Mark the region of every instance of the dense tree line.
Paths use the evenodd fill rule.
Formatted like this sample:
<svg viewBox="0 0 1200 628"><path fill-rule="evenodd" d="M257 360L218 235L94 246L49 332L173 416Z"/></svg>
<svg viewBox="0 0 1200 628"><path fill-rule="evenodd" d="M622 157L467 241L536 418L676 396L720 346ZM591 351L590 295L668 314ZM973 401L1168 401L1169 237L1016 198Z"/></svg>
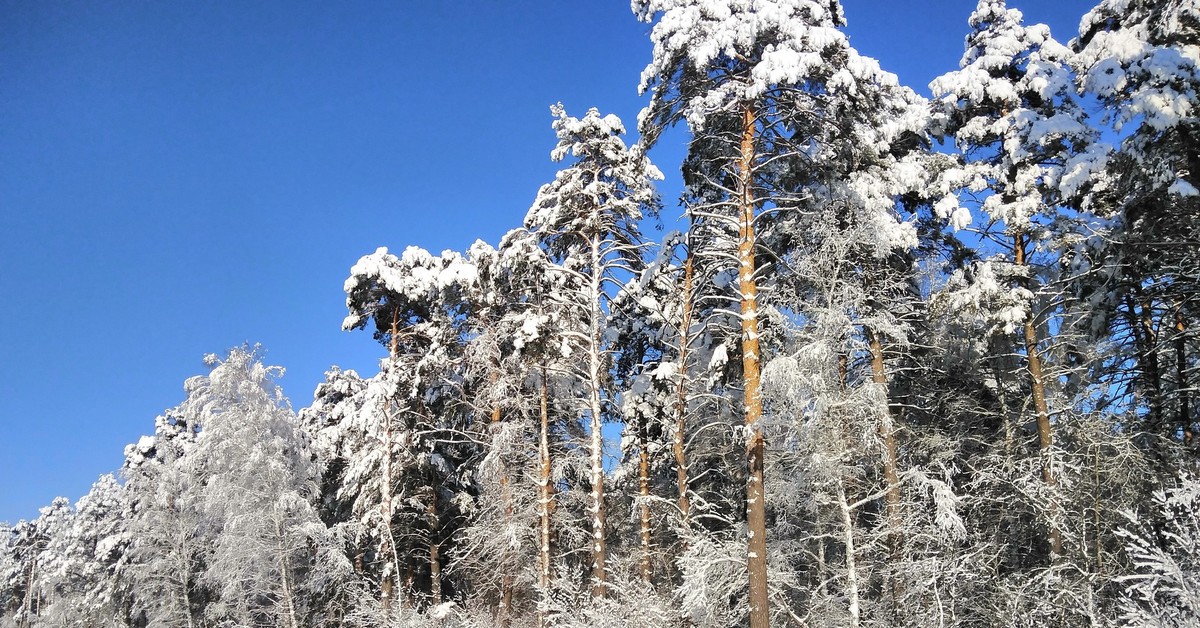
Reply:
<svg viewBox="0 0 1200 628"><path fill-rule="evenodd" d="M522 226L462 253L380 249L359 259L346 282L348 330L368 329L387 351L375 375L330 369L309 406L295 413L254 347L235 348L185 384L186 400L156 419L154 434L128 447L119 476L103 476L75 506L59 497L35 519L0 529L0 626L1063 626L1200 625L1200 479L1195 432L1200 412L1200 10L1191 0L1104 0L1082 19L1078 36L1065 44L1000 0L978 0L960 67L934 80L927 100L849 45L838 0L633 0L634 14L649 25L654 51L639 86L650 100L637 121L641 144L627 145L622 121L593 109L578 118L552 107L558 175L539 190ZM667 128L686 125L690 146L682 167L685 228L667 233L655 226L662 206L647 151Z"/></svg>

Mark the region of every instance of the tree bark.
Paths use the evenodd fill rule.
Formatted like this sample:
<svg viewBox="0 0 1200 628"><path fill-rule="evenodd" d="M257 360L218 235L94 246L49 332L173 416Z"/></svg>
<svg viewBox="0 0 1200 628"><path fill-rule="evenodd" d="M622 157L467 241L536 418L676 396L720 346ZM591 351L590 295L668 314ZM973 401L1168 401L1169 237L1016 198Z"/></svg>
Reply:
<svg viewBox="0 0 1200 628"><path fill-rule="evenodd" d="M1033 312L1031 311L1024 322L1023 329L1027 368L1030 379L1033 400L1036 413L1043 481L1051 490L1048 518L1048 539L1053 560L1063 555L1062 537L1057 525L1058 504L1053 492L1057 482L1053 468L1053 437L1048 408L1043 370L1037 347L1038 343ZM1015 262L1019 266L1027 266L1024 235L1017 234L1014 239Z"/></svg>
<svg viewBox="0 0 1200 628"><path fill-rule="evenodd" d="M607 585L605 528L606 518L604 484L601 391L602 377L601 352L601 302L602 288L600 238L594 235L591 239L591 278L590 293L591 301L589 346L589 392L591 479L592 521L593 597L605 597Z"/></svg>
<svg viewBox="0 0 1200 628"><path fill-rule="evenodd" d="M295 596L291 579L291 567L285 549L286 542L283 531L283 527L276 511L273 522L275 534L279 544L277 548L277 559L279 566L283 591L284 604L287 615L287 628L295 628L299 626L295 602Z"/></svg>
<svg viewBox="0 0 1200 628"><path fill-rule="evenodd" d="M898 474L898 463L896 431L891 409L887 399L888 381L881 342L878 333L868 328L866 329L872 360L872 378L874 383L880 387L884 397L884 406L878 431L881 440L884 446L883 467L883 475L887 488L884 498L888 532L887 536L891 559L898 562L902 554L902 540L901 529L903 524L901 506L900 480ZM900 609L899 599L903 596L903 586L892 570L889 580L894 603L893 610L898 613Z"/></svg>
<svg viewBox="0 0 1200 628"><path fill-rule="evenodd" d="M391 484L392 472L391 466L393 445L392 440L390 413L386 407L383 414L383 451L380 484L380 511L384 533L383 542L386 547L381 547L385 562L380 582L382 611L385 617L390 617L394 594L395 574L398 568L394 537L391 530L392 512L392 488ZM398 310L393 309L390 333L389 355L393 365L398 358L399 346L399 327Z"/></svg>
<svg viewBox="0 0 1200 628"><path fill-rule="evenodd" d="M690 343L690 329L693 315L692 288L694 275L692 250L689 243L685 263L683 293L683 309L680 328L678 354L679 366L679 379L676 392L675 425L673 440L673 447L677 476L678 506L681 524L686 528L689 524L690 499L688 493L689 480L685 446L686 429L688 360Z"/></svg>
<svg viewBox="0 0 1200 628"><path fill-rule="evenodd" d="M739 231L738 252L741 313L745 427L747 434L747 522L748 526L747 565L749 581L750 628L767 628L769 624L768 574L765 520L764 461L764 442L759 421L762 414L760 371L761 359L758 331L757 286L755 274L755 200L753 188L753 168L755 159L756 115L753 105L745 104L743 110L739 172Z"/></svg>
<svg viewBox="0 0 1200 628"><path fill-rule="evenodd" d="M650 505L649 500L650 496L649 459L647 426L644 420L638 426L639 469L640 523L641 554L640 561L640 576L643 582L647 584L651 583L652 569L652 533Z"/></svg>
<svg viewBox="0 0 1200 628"><path fill-rule="evenodd" d="M508 628L511 622L511 608L514 579L512 572L513 567L508 560L506 555L501 562L502 568L500 597L497 612L496 621L499 628ZM503 518L503 523L506 527L511 525L514 509L509 476L503 459L500 459L500 483ZM501 428L502 412L498 402L492 409L491 418L492 427L497 430ZM491 376L493 384L498 381L500 377L499 366L497 365Z"/></svg>
<svg viewBox="0 0 1200 628"><path fill-rule="evenodd" d="M442 591L440 555L440 519L437 487L431 487L427 513L430 528L429 547L429 558L431 605L435 606L441 604L443 600Z"/></svg>
<svg viewBox="0 0 1200 628"><path fill-rule="evenodd" d="M22 622L25 627L30 626L34 605L33 601L35 594L36 586L35 584L39 554L36 540L31 555L27 579L27 587L22 605ZM188 615L190 622L190 612Z"/></svg>
<svg viewBox="0 0 1200 628"><path fill-rule="evenodd" d="M843 540L845 547L845 565L847 573L847 608L849 615L849 628L857 628L860 624L860 598L856 558L856 546L854 538L853 520L850 506L842 484L839 479L837 494L843 529Z"/></svg>
<svg viewBox="0 0 1200 628"><path fill-rule="evenodd" d="M1161 380L1153 338L1149 337L1153 332L1153 325L1145 318L1139 315L1136 303L1130 295L1126 294L1123 301L1125 307L1124 314L1131 334L1134 340L1138 370L1151 400L1149 404L1148 422L1156 432L1161 422L1159 414L1161 408Z"/></svg>
<svg viewBox="0 0 1200 628"><path fill-rule="evenodd" d="M549 448L548 375L545 366L542 366L542 382L540 392L539 482L539 497L538 501L540 525L539 552L540 565L538 582L541 599L538 609L538 618L539 626L546 626L546 609L549 599L551 572L550 533L550 512L552 496L551 487L551 461Z"/></svg>
<svg viewBox="0 0 1200 628"><path fill-rule="evenodd" d="M901 514L901 498L897 464L897 444L894 421L889 407L885 406L882 420L878 429L879 435L884 445L883 475L887 485L887 491L885 495L885 511L890 528L889 541L894 558L899 555L899 541L898 532L902 525ZM872 374L873 382L882 387L886 398L888 381L886 373L882 347L878 334L868 328L867 333L872 359Z"/></svg>
<svg viewBox="0 0 1200 628"><path fill-rule="evenodd" d="M1177 378L1177 393L1179 397L1179 407L1178 422L1180 426L1182 442L1186 445L1190 445L1193 437L1190 413L1190 398L1187 378L1186 327L1182 312L1176 312L1175 319L1175 329L1176 333L1175 342Z"/></svg>

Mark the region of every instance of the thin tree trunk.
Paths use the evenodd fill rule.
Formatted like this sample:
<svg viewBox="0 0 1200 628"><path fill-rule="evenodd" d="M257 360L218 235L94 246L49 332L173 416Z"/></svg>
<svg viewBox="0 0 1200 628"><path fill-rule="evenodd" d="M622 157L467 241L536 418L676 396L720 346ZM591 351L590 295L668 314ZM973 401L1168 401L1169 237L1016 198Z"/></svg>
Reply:
<svg viewBox="0 0 1200 628"><path fill-rule="evenodd" d="M843 539L845 547L845 565L847 573L847 597L850 628L857 628L860 624L860 598L856 559L856 549L851 509L840 480L839 480L837 494L843 529Z"/></svg>
<svg viewBox="0 0 1200 628"><path fill-rule="evenodd" d="M1093 478L1094 482L1093 499L1095 559L1095 573L1103 576L1103 554L1101 520L1101 489L1100 462L1100 447L1096 445L1093 462Z"/></svg>
<svg viewBox="0 0 1200 628"><path fill-rule="evenodd" d="M589 346L589 394L591 474L593 583L593 597L605 597L607 585L605 524L606 516L604 488L602 414L600 390L602 381L601 350L601 268L600 237L591 237L591 278L590 293L591 301Z"/></svg>
<svg viewBox="0 0 1200 628"><path fill-rule="evenodd" d="M899 543L898 532L902 524L900 486L897 465L897 444L895 427L889 406L885 405L882 421L878 429L884 448L883 474L888 486L885 496L885 510L890 528L890 541L893 558L899 555ZM872 358L872 372L873 382L882 387L886 399L888 382L882 348L878 334L868 328L867 332Z"/></svg>
<svg viewBox="0 0 1200 628"><path fill-rule="evenodd" d="M828 576L826 552L826 544L819 513L815 521L817 548L816 556L817 564L817 591L822 594L826 594L828 590L827 582Z"/></svg>
<svg viewBox="0 0 1200 628"><path fill-rule="evenodd" d="M499 628L508 628L511 622L511 608L514 582L513 567L509 562L506 555L501 562L503 571L502 577L499 603L496 620ZM500 482L503 517L503 523L506 527L511 525L514 509L509 476L503 459L500 459ZM491 423L494 429L501 430L502 411L498 402L492 409ZM491 377L493 383L498 382L500 375L498 364Z"/></svg>
<svg viewBox="0 0 1200 628"><path fill-rule="evenodd" d="M30 559L30 564L28 572L27 587L22 606L23 626L31 626L31 618L34 605L33 601L36 587L35 583L39 553L35 542L33 552Z"/></svg>
<svg viewBox="0 0 1200 628"><path fill-rule="evenodd" d="M382 611L385 617L390 617L393 604L395 577L398 566L396 558L395 543L391 528L392 512L392 449L391 414L386 407L383 416L383 451L380 481L380 513L383 525L384 539L383 537L385 562L380 582ZM398 357L399 345L399 329L398 310L393 309L390 334L389 356L394 365Z"/></svg>
<svg viewBox="0 0 1200 628"><path fill-rule="evenodd" d="M1027 368L1030 378L1033 399L1037 420L1043 482L1050 488L1051 492L1048 517L1049 528L1048 539L1053 560L1061 557L1063 552L1062 539L1057 522L1058 506L1057 499L1053 494L1056 483L1053 468L1053 436L1047 403L1043 369L1037 347L1038 343L1034 321L1034 315L1031 310L1023 325ZM1017 235L1014 239L1015 261L1018 266L1027 266L1024 235Z"/></svg>
<svg viewBox="0 0 1200 628"><path fill-rule="evenodd" d="M639 455L639 495L641 500L640 511L640 536L641 544L640 575L643 582L647 584L651 583L652 567L652 554L651 550L652 542L651 512L649 500L650 496L649 460L647 424L643 420L637 428Z"/></svg>
<svg viewBox="0 0 1200 628"><path fill-rule="evenodd" d="M180 536L181 562L179 575L180 579L179 584L180 600L182 604L182 613L186 621L187 628L193 628L194 622L192 615L189 586L191 578L191 550L188 541L188 536L192 532L181 525L178 531Z"/></svg>
<svg viewBox="0 0 1200 628"><path fill-rule="evenodd" d="M690 330L693 312L692 294L693 274L693 257L689 242L685 264L683 294L683 310L680 328L678 354L679 366L678 380L676 393L675 426L673 440L673 450L677 474L678 507L682 525L686 528L689 524L690 502L688 492L689 481L685 445L686 430L688 361L690 342Z"/></svg>
<svg viewBox="0 0 1200 628"><path fill-rule="evenodd" d="M1153 331L1152 325L1147 325L1146 320L1139 316L1137 306L1134 299L1127 293L1122 301L1125 307L1124 314L1134 341L1139 372L1148 393L1152 401L1149 409L1148 422L1156 431L1160 423L1159 410L1161 379L1159 374L1156 354L1151 339L1146 337Z"/></svg>
<svg viewBox="0 0 1200 628"><path fill-rule="evenodd" d="M874 383L881 387L885 401L878 433L884 445L883 475L887 485L885 496L885 510L888 528L888 543L892 559L897 562L901 557L903 540L901 534L902 522L900 483L898 473L896 428L887 397L888 381L881 342L878 333L868 328L866 329L872 360L872 378ZM894 611L899 612L900 608L899 600L903 593L903 587L893 568L889 577L894 604Z"/></svg>
<svg viewBox="0 0 1200 628"><path fill-rule="evenodd" d="M1134 286L1141 301L1141 309L1140 322L1147 349L1144 357L1146 365L1152 384L1150 392L1152 396L1152 405L1150 416L1155 431L1162 430L1168 426L1166 416L1168 412L1165 388L1163 381L1163 367L1159 361L1159 327L1155 325L1153 302L1144 292L1140 286Z"/></svg>
<svg viewBox="0 0 1200 628"><path fill-rule="evenodd" d="M540 523L539 553L540 563L538 582L541 599L538 609L538 618L539 626L543 626L547 623L545 614L549 599L551 571L550 536L550 510L552 497L551 488L551 462L549 446L548 379L547 369L542 366L542 383L540 391L540 403L539 482L539 498L538 502Z"/></svg>
<svg viewBox="0 0 1200 628"><path fill-rule="evenodd" d="M286 543L283 532L282 525L276 513L273 521L276 538L280 544L277 550L277 559L279 564L285 609L287 613L287 628L298 628L299 626L295 604L293 588L291 580L291 571L290 562L283 547Z"/></svg>
<svg viewBox="0 0 1200 628"><path fill-rule="evenodd" d="M428 522L430 527L429 548L429 558L431 605L435 606L441 604L443 600L442 593L439 534L440 536L440 519L437 487L430 486L430 497L427 507Z"/></svg>
<svg viewBox="0 0 1200 628"><path fill-rule="evenodd" d="M764 478L764 441L759 422L762 412L760 374L761 358L758 331L757 286L755 274L755 203L753 187L753 167L755 158L756 114L752 106L746 103L743 108L743 115L739 169L739 230L738 253L741 303L742 351L744 389L745 423L747 433L747 522L748 526L747 559L751 628L767 628L769 624L769 605Z"/></svg>
<svg viewBox="0 0 1200 628"><path fill-rule="evenodd" d="M1177 312L1175 316L1175 327L1176 333L1175 342L1177 377L1177 393L1179 397L1179 410L1178 421L1180 426L1182 439L1185 445L1190 445L1193 437L1190 413L1190 398L1186 371L1187 367L1186 344L1186 328L1182 312Z"/></svg>

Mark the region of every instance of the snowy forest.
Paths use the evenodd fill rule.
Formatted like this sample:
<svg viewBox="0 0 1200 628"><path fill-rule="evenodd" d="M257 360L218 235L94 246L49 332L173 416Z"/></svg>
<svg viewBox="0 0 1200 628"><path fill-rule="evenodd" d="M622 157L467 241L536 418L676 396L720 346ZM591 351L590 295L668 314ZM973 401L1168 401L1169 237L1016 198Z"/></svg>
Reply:
<svg viewBox="0 0 1200 628"><path fill-rule="evenodd" d="M980 0L963 31L964 55L921 95L849 45L839 0L632 0L654 48L637 85L646 101L633 129L611 114L552 106L545 146L562 169L536 191L522 223L494 243L479 241L465 251L375 250L348 269L344 328L380 343L377 374L330 368L308 406L295 410L257 346L206 357L210 371L186 380L182 402L155 419L152 434L127 447L120 472L101 477L77 504L58 497L35 519L0 528L0 626L178 627L787 626L1200 626L1200 209L1200 7L1192 0L1101 0L1070 39L1059 39L1000 0ZM682 164L653 164L647 152L674 126L687 133ZM665 170L681 174L684 197L664 200L655 189Z"/></svg>

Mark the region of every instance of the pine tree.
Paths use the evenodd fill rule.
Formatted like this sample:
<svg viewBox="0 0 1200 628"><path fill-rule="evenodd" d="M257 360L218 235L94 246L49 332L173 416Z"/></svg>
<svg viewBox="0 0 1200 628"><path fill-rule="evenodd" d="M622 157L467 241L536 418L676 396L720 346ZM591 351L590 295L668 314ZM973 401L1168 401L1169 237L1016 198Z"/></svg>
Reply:
<svg viewBox="0 0 1200 628"><path fill-rule="evenodd" d="M436 607L443 604L445 551L455 536L458 504L469 501L465 484L456 471L463 461L475 455L476 445L453 435L467 432L473 415L461 387L465 293L475 285L478 273L469 260L449 250L438 257L411 246L398 258L383 248L358 260L345 284L349 314L342 325L347 331L374 324L376 338L389 347L389 357L365 393L366 397L352 427L365 433L372 444L347 470L345 478L360 516L374 510L378 517L367 517L379 568L382 615L391 615L398 580L413 606ZM369 488L368 477L378 478L378 485Z"/></svg>
<svg viewBox="0 0 1200 628"><path fill-rule="evenodd" d="M1007 335L1019 330L1037 428L1042 480L1052 494L1057 483L1054 440L1048 386L1039 333L1042 324L1036 298L1040 289L1033 255L1052 236L1057 208L1064 200L1059 189L1067 161L1086 150L1096 137L1077 103L1068 67L1070 51L1053 39L1045 25L1024 26L1020 11L1007 8L1002 0L981 0L969 21L973 29L959 70L938 78L931 86L946 112L946 129L966 157L965 167L948 175L957 186L988 194L979 207L989 220L986 229L1007 240L1002 257L984 262L957 308L990 307L986 315ZM1049 552L1054 558L1064 554L1058 498L1050 494L1045 512ZM969 218L951 196L938 208L962 229ZM984 293L989 293L992 303L975 307Z"/></svg>
<svg viewBox="0 0 1200 628"><path fill-rule="evenodd" d="M1103 102L1106 121L1122 137L1121 144L1087 192L1096 211L1112 215L1115 223L1091 255L1106 282L1092 289L1100 305L1094 319L1137 364L1139 400L1149 430L1190 443L1199 411L1195 402L1197 349L1198 283L1193 272L1200 260L1200 131L1196 110L1200 105L1200 54L1195 43L1200 34L1200 11L1190 2L1146 0L1115 2L1105 0L1082 18L1074 47L1078 52L1076 63L1083 88Z"/></svg>
<svg viewBox="0 0 1200 628"><path fill-rule="evenodd" d="M613 350L606 336L611 302L607 292L619 272L635 270L643 247L638 224L647 210L656 211L656 199L651 181L662 177L637 145L627 148L619 137L625 130L617 116L602 116L593 108L581 119L568 116L560 104L552 108L558 143L551 155L556 162L573 155L574 163L557 174L554 182L542 186L525 222L566 273L578 274L584 289L580 294L560 295L578 312L587 329L570 330L564 340L587 358L576 375L586 394L579 402L581 416L589 423L593 596L603 598L608 577L605 496L604 441L602 431L605 416L613 411L610 387L607 382Z"/></svg>

